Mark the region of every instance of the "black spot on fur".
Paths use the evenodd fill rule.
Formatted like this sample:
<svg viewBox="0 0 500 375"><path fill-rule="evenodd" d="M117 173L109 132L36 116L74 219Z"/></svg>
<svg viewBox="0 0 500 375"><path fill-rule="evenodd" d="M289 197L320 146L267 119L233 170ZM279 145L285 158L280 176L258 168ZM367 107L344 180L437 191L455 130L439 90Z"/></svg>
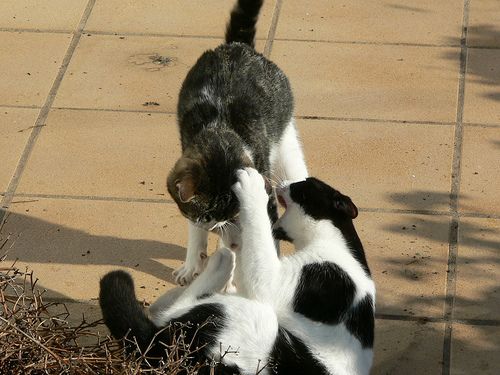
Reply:
<svg viewBox="0 0 500 375"><path fill-rule="evenodd" d="M349 245L349 247L355 259L360 263L367 275L371 274L366 259L363 247L358 235L353 224L353 218L357 216L357 208L349 197L343 194L321 181L311 176L304 181L290 184L290 195L293 201L297 203L302 207L306 214L317 220L329 220L338 228Z"/></svg>
<svg viewBox="0 0 500 375"><path fill-rule="evenodd" d="M346 312L352 304L356 290L353 282L346 272L335 264L330 262L307 264L302 268L300 279L295 294L293 304L295 312L299 313L312 320L329 324L338 324L343 318Z"/></svg>
<svg viewBox="0 0 500 375"><path fill-rule="evenodd" d="M345 322L347 328L352 335L358 338L364 348L372 348L374 341L374 310L372 296L367 295L349 312Z"/></svg>
<svg viewBox="0 0 500 375"><path fill-rule="evenodd" d="M289 242L293 242L293 241L287 234L283 228L279 227L277 228L273 228L273 237L278 240L283 240Z"/></svg>
<svg viewBox="0 0 500 375"><path fill-rule="evenodd" d="M285 329L280 327L271 355L271 363L268 364L272 369L272 373L279 375L329 375L327 369L319 362L315 358L305 344L298 338Z"/></svg>

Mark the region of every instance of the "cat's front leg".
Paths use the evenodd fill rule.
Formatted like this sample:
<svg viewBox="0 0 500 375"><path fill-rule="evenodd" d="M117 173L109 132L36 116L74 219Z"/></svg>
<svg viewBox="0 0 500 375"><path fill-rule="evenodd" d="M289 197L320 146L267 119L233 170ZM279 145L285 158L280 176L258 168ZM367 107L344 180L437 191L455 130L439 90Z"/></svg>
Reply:
<svg viewBox="0 0 500 375"><path fill-rule="evenodd" d="M207 250L208 232L189 221L188 224L188 239L186 259L184 264L179 268L173 272L173 275L176 283L182 286L190 284L203 270L206 264L207 258Z"/></svg>
<svg viewBox="0 0 500 375"><path fill-rule="evenodd" d="M273 283L278 277L280 266L280 262L277 255L270 221L267 210L268 196L263 178L255 169L248 168L237 171L238 182L233 186L233 190L238 198L240 206L241 247L237 254L237 263L241 276L238 281L243 284L242 289L247 297L262 300L267 300L272 297Z"/></svg>

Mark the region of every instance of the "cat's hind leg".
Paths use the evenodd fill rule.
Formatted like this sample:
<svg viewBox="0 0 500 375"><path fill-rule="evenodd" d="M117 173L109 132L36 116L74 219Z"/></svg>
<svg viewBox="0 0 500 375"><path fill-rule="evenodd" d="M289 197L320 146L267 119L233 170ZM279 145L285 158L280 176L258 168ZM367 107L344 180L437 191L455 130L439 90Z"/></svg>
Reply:
<svg viewBox="0 0 500 375"><path fill-rule="evenodd" d="M180 285L183 286L190 284L203 270L206 264L207 258L207 252L208 232L204 229L197 226L189 220L188 223L188 240L186 258L185 263L179 268L172 273L175 278L175 282Z"/></svg>
<svg viewBox="0 0 500 375"><path fill-rule="evenodd" d="M308 177L308 172L302 147L299 138L294 119L292 118L284 131L280 141L272 150L271 161L272 170L274 178L283 181L302 181Z"/></svg>

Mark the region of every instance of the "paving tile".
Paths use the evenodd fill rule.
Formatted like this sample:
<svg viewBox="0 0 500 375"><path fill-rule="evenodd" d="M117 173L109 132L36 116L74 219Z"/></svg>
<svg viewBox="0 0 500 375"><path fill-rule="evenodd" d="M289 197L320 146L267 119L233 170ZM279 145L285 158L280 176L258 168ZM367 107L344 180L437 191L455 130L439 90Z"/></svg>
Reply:
<svg viewBox="0 0 500 375"><path fill-rule="evenodd" d="M31 29L64 30L74 30L77 26L89 0L59 0L41 1L19 0L2 0L0 3L0 27L5 28L24 29L22 28Z"/></svg>
<svg viewBox="0 0 500 375"><path fill-rule="evenodd" d="M193 35L205 37L210 36L223 37L230 12L236 0L219 0L215 1L197 0L191 0L187 2L183 0L172 0L168 1L156 0L145 2L138 2L134 0L109 0L107 1L98 1L94 7L85 29L91 31L101 31L121 33L136 33L145 34L150 33L180 35ZM276 1L272 0L264 2L257 26L257 38L267 38Z"/></svg>
<svg viewBox="0 0 500 375"><path fill-rule="evenodd" d="M0 83L0 105L14 105L41 106L44 102L57 74L72 37L71 34L0 32L0 43L3 51L9 51L9 53L2 53L0 57L0 69L2 76Z"/></svg>
<svg viewBox="0 0 500 375"><path fill-rule="evenodd" d="M441 374L442 349L444 328L444 324L382 320L376 320L375 355L373 368L371 373L374 375L394 375L405 374L410 375L433 374Z"/></svg>
<svg viewBox="0 0 500 375"><path fill-rule="evenodd" d="M449 218L437 216L410 215L361 212L359 216L355 221L355 226L363 244L368 261L377 289L377 312L383 314L442 317L444 302L447 263Z"/></svg>
<svg viewBox="0 0 500 375"><path fill-rule="evenodd" d="M487 50L483 49L468 49L467 72L465 87L464 110L464 121L471 123L480 123L500 125L500 49Z"/></svg>
<svg viewBox="0 0 500 375"><path fill-rule="evenodd" d="M309 166L310 174L324 180L346 194L351 196L354 202L361 207L394 208L412 210L422 209L429 210L448 210L453 139L453 126L447 126L383 123L355 121L298 120L298 126L304 145L306 160Z"/></svg>
<svg viewBox="0 0 500 375"><path fill-rule="evenodd" d="M274 41L271 57L290 78L296 99L296 114L307 116L330 116L352 118L367 118L451 122L455 120L459 61L458 49L452 48L339 44L311 42Z"/></svg>
<svg viewBox="0 0 500 375"><path fill-rule="evenodd" d="M500 184L500 170L497 163L500 159L500 128L466 127L464 131L462 158L462 164L459 208L461 212L500 213L500 196L498 193L498 187Z"/></svg>
<svg viewBox="0 0 500 375"><path fill-rule="evenodd" d="M297 0L288 0L283 2L277 30L277 38L289 38L294 39L377 42L435 44L458 44L461 33L462 14L463 2L459 0L437 2L432 0L426 0L416 3L410 0L399 0L384 2L366 0L347 2L342 2L323 0L308 2Z"/></svg>
<svg viewBox="0 0 500 375"><path fill-rule="evenodd" d="M497 355L500 351L500 327L484 326L471 326L454 324L452 336L452 351L451 374L456 375L467 375L471 374L494 375L500 373L500 362Z"/></svg>
<svg viewBox="0 0 500 375"><path fill-rule="evenodd" d="M1 162L0 175L0 192L6 191L9 183L12 177L31 131L31 127L34 126L38 114L38 110L34 109L8 108L0 108L0 158Z"/></svg>
<svg viewBox="0 0 500 375"><path fill-rule="evenodd" d="M457 264L457 274L455 308L455 317L461 319L493 319L500 320L500 287L498 281L500 277L500 220L490 219L480 219L462 218L459 233L460 233Z"/></svg>
<svg viewBox="0 0 500 375"><path fill-rule="evenodd" d="M201 39L179 38L84 35L77 48L63 80L54 104L57 107L95 108L114 109L143 110L175 112L177 103L177 97L183 80L188 71L205 50L216 47L221 41L214 39ZM165 65L160 61L168 61Z"/></svg>
<svg viewBox="0 0 500 375"><path fill-rule="evenodd" d="M95 300L98 295L98 284L100 279L106 272L116 269L128 270L134 277L139 298L150 301L173 286L172 271L184 261L187 236L187 225L174 204L161 204L53 199L39 199L29 202L13 204L0 236L5 238L11 232L11 238L7 246L14 243L8 254L7 261L18 258L17 267L21 269L28 266L39 280L40 285L48 290L47 296L78 300ZM215 239L211 238L210 249L215 248Z"/></svg>
<svg viewBox="0 0 500 375"><path fill-rule="evenodd" d="M479 1L471 1L469 7L468 35L467 42L469 46L494 47L500 47L500 9L498 0L483 0Z"/></svg>
<svg viewBox="0 0 500 375"><path fill-rule="evenodd" d="M170 199L166 189L166 176L181 153L178 131L175 116L167 114L69 110L55 110L50 113L44 128L34 148L16 193L25 193L100 196Z"/></svg>

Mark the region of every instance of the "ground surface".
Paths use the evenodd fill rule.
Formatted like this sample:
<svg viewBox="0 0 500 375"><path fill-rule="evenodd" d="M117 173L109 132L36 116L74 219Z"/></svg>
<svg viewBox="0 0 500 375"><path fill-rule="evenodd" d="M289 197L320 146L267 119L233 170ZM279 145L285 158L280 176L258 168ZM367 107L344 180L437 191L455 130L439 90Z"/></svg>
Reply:
<svg viewBox="0 0 500 375"><path fill-rule="evenodd" d="M312 175L320 177L352 197L361 210L357 223L378 288L375 374L500 374L500 193L500 5L498 0L436 0L331 1L267 0L259 22L257 48L277 63L289 76L295 92L297 121ZM100 275L119 267L133 272L141 299L151 300L172 285L171 271L180 265L185 253L186 227L174 204L165 193L165 178L179 152L175 113L177 94L184 76L203 50L219 45L233 0L125 0L5 0L0 3L0 190L5 222L0 235L13 244L8 257L33 269L52 299L67 301L72 311L98 316L96 300Z"/></svg>

